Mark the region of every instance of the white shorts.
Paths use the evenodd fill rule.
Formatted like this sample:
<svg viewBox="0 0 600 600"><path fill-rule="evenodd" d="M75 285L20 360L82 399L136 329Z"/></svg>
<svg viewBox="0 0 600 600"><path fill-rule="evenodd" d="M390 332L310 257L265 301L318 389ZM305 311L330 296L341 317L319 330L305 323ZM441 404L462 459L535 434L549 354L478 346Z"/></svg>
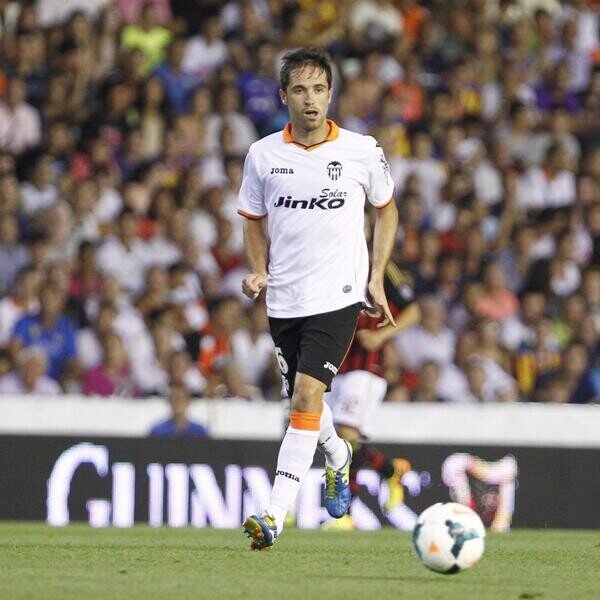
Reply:
<svg viewBox="0 0 600 600"><path fill-rule="evenodd" d="M334 424L351 426L357 429L366 437L374 413L383 401L387 390L387 383L385 379L367 371L358 370L336 375L333 379L330 392L325 394L325 400L332 409Z"/></svg>

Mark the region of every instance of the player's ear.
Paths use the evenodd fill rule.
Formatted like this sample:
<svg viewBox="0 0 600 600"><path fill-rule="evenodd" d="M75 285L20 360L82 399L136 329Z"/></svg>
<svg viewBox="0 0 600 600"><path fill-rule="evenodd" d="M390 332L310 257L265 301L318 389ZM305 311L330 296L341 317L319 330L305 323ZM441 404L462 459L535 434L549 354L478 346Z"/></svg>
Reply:
<svg viewBox="0 0 600 600"><path fill-rule="evenodd" d="M279 89L279 93L281 100L284 105L287 105L287 95L285 91L281 89Z"/></svg>
<svg viewBox="0 0 600 600"><path fill-rule="evenodd" d="M332 100L333 91L331 87L330 86L328 93L328 104L330 104Z"/></svg>

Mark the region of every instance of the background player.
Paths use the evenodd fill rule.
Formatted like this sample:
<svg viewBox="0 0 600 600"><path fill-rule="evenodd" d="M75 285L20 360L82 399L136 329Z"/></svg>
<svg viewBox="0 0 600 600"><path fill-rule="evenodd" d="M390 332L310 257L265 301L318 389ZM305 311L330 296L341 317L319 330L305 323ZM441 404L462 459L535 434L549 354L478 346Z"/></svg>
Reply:
<svg viewBox="0 0 600 600"><path fill-rule="evenodd" d="M384 293L384 273L396 235L398 218L393 196L393 184L384 154L374 138L341 129L326 117L332 95L330 62L322 49L302 49L285 54L280 74L282 102L288 106L290 119L284 130L268 136L252 145L246 158L238 212L247 219L244 224L245 248L251 272L243 281L242 291L253 299L266 287L267 314L283 379L291 399L290 422L280 448L270 502L263 514L247 517L243 529L252 540L251 547L258 550L271 546L282 528L286 513L295 503L298 491L311 465L321 432L326 465L326 509L337 519L345 514L350 503L349 478L351 447L337 435L329 409L322 400L352 340L359 314L366 301L367 286L376 314L385 315L385 323L394 322ZM365 198L376 208L371 275L369 279L369 257L364 231Z"/></svg>
<svg viewBox="0 0 600 600"><path fill-rule="evenodd" d="M332 383L332 391L324 396L331 409L335 426L340 436L351 443L354 453L350 473L350 489L352 494L356 494L358 487L356 476L359 469L364 468L374 469L387 481L389 493L383 510L389 512L403 500L404 494L400 477L412 467L407 460L400 458L390 459L374 446L363 442L373 415L383 400L387 391L387 382L383 375L384 351L385 345L399 332L420 322L421 310L414 298L413 290L407 279L397 265L389 261L385 271L384 287L392 311L396 316L396 323L379 328L376 321L364 314L359 317L356 335L349 351ZM351 515L347 514L338 520L326 522L325 529L354 529Z"/></svg>

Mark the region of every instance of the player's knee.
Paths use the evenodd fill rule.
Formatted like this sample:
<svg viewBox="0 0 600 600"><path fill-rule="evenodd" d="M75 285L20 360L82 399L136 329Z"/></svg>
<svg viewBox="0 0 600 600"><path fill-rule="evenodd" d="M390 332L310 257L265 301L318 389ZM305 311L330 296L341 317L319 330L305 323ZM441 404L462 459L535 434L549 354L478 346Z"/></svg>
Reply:
<svg viewBox="0 0 600 600"><path fill-rule="evenodd" d="M292 398L292 410L301 412L320 413L322 409L322 405L323 391L309 383L305 383L297 381L294 390Z"/></svg>

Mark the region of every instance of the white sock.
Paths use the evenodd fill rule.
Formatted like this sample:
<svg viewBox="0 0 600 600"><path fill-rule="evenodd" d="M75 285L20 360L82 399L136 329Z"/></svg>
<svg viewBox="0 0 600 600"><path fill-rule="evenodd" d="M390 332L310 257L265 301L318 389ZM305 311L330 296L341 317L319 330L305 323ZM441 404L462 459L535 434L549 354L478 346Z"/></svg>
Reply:
<svg viewBox="0 0 600 600"><path fill-rule="evenodd" d="M343 440L338 436L333 423L333 417L332 412L328 404L324 400L323 405L323 410L321 414L320 428L318 443L319 450L324 454L326 463L329 467L337 470L344 466L348 458L348 452L347 447Z"/></svg>
<svg viewBox="0 0 600 600"><path fill-rule="evenodd" d="M287 512L294 507L299 489L312 464L318 440L319 432L315 430L296 429L289 426L283 439L279 452L275 477L270 499L266 512L275 518L279 533L281 532Z"/></svg>

